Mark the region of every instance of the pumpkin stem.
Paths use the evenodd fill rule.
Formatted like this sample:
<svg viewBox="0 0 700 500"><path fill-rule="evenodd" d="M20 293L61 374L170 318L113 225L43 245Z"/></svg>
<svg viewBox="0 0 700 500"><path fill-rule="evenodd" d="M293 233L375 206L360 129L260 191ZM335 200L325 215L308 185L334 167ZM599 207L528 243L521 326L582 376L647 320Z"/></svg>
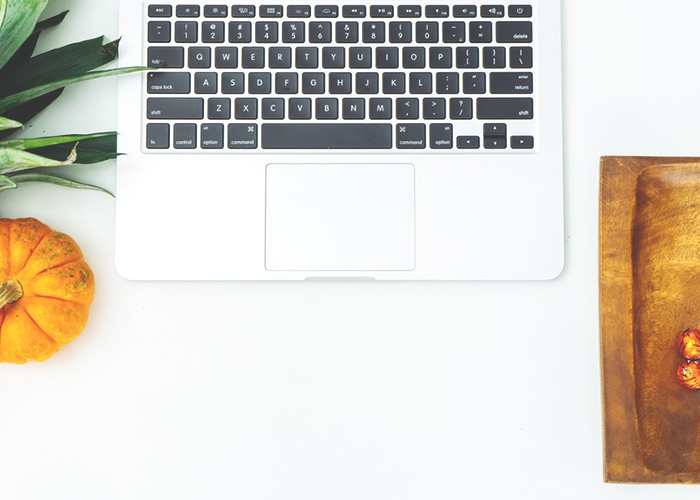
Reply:
<svg viewBox="0 0 700 500"><path fill-rule="evenodd" d="M23 289L19 281L15 280L4 280L0 285L0 310L6 305L14 302L20 299L23 295Z"/></svg>

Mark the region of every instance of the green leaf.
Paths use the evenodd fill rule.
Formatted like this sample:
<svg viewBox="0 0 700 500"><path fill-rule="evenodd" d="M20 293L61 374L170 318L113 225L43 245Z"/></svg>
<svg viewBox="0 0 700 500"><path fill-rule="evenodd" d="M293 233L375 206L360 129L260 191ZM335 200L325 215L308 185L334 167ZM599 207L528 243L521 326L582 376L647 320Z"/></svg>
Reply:
<svg viewBox="0 0 700 500"><path fill-rule="evenodd" d="M40 36L41 32L45 29L56 26L64 19L68 12L69 11L64 11L64 12L38 23L35 27L33 32L16 52L13 56L0 71L0 75L6 74L9 75L13 68L15 68L29 59L33 54ZM0 81L2 81L2 76L0 76Z"/></svg>
<svg viewBox="0 0 700 500"><path fill-rule="evenodd" d="M22 128L23 126L22 124L16 121L9 119L1 117L0 118L0 130L14 129L18 128Z"/></svg>
<svg viewBox="0 0 700 500"><path fill-rule="evenodd" d="M0 30L2 27L5 15L7 4L7 0L0 0Z"/></svg>
<svg viewBox="0 0 700 500"><path fill-rule="evenodd" d="M0 142L0 148L6 148L20 150L25 150L39 148L61 144L82 141L93 138L104 137L114 133L106 132L106 133L71 135L43 137L39 138L13 140Z"/></svg>
<svg viewBox="0 0 700 500"><path fill-rule="evenodd" d="M92 138L81 140L77 148L77 157L75 163L82 164L92 164L113 159L118 156L117 149L117 136L115 132L112 132ZM31 150L32 153L52 159L59 160L66 158L71 152L77 143L65 143Z"/></svg>
<svg viewBox="0 0 700 500"><path fill-rule="evenodd" d="M10 180L16 184L27 182L42 182L77 189L83 189L99 191L115 197L113 193L105 189L100 187L79 182L52 175L37 173L27 173L25 174L18 174L11 177Z"/></svg>
<svg viewBox="0 0 700 500"><path fill-rule="evenodd" d="M37 97L70 84L86 81L109 76L131 73L146 70L150 68L142 67L129 67L100 71L96 71L72 77L59 80L11 95L4 98L0 99L0 114L4 112Z"/></svg>
<svg viewBox="0 0 700 500"><path fill-rule="evenodd" d="M66 165L74 163L77 155L75 148L71 153L69 157L64 161L59 161L43 157L30 152L5 148L0 149L0 175L40 167L54 167Z"/></svg>
<svg viewBox="0 0 700 500"><path fill-rule="evenodd" d="M118 40L103 45L103 36L71 44L44 53L34 57L17 66L7 67L0 71L0 98L59 80L79 76L115 60L118 52Z"/></svg>
<svg viewBox="0 0 700 500"><path fill-rule="evenodd" d="M39 18L47 5L49 0L2 0L5 7L3 20L0 26L0 69L4 66L32 33Z"/></svg>
<svg viewBox="0 0 700 500"><path fill-rule="evenodd" d="M58 98L66 88L61 88L54 91L29 101L6 112L4 117L26 124L33 118ZM6 130L4 131L0 131L0 140L14 133L14 130Z"/></svg>
<svg viewBox="0 0 700 500"><path fill-rule="evenodd" d="M50 18L40 21L35 25L34 32L36 33L48 28L54 27L61 23L65 18L69 12L69 10L66 10Z"/></svg>
<svg viewBox="0 0 700 500"><path fill-rule="evenodd" d="M0 192L4 190L11 189L15 189L17 188L17 184L10 178L6 176L0 176Z"/></svg>

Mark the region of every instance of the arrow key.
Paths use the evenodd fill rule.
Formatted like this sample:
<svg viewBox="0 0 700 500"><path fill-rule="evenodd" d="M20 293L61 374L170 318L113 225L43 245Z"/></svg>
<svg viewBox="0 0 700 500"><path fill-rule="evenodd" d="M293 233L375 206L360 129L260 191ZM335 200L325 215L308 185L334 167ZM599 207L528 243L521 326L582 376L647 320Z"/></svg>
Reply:
<svg viewBox="0 0 700 500"><path fill-rule="evenodd" d="M534 149L534 140L533 136L511 136L511 149Z"/></svg>

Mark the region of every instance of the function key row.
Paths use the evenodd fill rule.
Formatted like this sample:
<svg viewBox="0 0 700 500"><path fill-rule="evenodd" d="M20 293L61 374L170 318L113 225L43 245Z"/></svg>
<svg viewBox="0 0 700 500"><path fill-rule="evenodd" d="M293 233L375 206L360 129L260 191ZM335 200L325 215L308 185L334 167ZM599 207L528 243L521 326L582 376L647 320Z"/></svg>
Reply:
<svg viewBox="0 0 700 500"><path fill-rule="evenodd" d="M393 144L392 137L392 126L388 124L358 125L354 124L311 124L267 123L258 128L258 123L230 123L226 129L222 123L202 123L199 128L194 123L176 123L172 127L166 123L152 123L147 125L146 145L147 149L196 149L198 145L202 149L257 149L260 145L264 149L294 149L314 143L316 148L325 149L391 149ZM400 149L458 149L479 149L481 145L481 136L454 136L452 123L433 123L427 128L425 124L409 123L400 123L395 126L395 148ZM506 149L508 136L490 136L485 133L483 139L483 149ZM510 145L513 150L534 149L534 138L530 136L510 136Z"/></svg>
<svg viewBox="0 0 700 500"><path fill-rule="evenodd" d="M316 18L336 18L340 16L347 18L364 18L368 16L374 18L392 18L396 15L400 18L419 18L424 16L428 18L450 18L450 9L454 18L476 18L478 13L484 18L503 18L506 14L506 8L502 5L483 5L479 8L475 5L454 5L451 10L448 5L429 5L424 8L420 5L401 5L397 7L396 14L394 5L373 5L369 7L369 13L366 5L345 5L341 8L337 5L318 5L313 8L313 13ZM199 18L203 11L203 16L209 18L224 18L229 16L229 5L204 5L202 9L199 5L177 5L175 9L175 16L182 18ZM284 7L280 5L263 5L257 10L255 5L232 5L231 10L231 16L238 18L251 18L256 16L264 18L281 18L284 14ZM310 18L312 14L312 7L308 5L291 5L286 8L288 18ZM172 17L173 13L172 5L166 4L151 4L148 8L148 17ZM532 5L509 5L507 9L508 16L514 18L527 18L532 17Z"/></svg>
<svg viewBox="0 0 700 500"><path fill-rule="evenodd" d="M228 43L251 43L254 39L256 43L303 43L307 42L323 44L335 42L345 44L361 43L370 44L381 44L386 42L404 44L415 42L429 44L442 42L448 44L475 43L508 43L527 44L532 42L533 26L531 21L504 21L496 22L494 38L492 22L486 21L474 21L467 23L463 21L420 21L413 23L409 21L394 21L387 23L380 21L358 21L335 22L335 37L333 33L333 21L315 21L308 23L301 21L284 21L280 25L278 21L229 21L228 26ZM224 43L226 39L226 21L209 21L201 23L201 31L198 21L178 21L174 23L174 37L171 22L167 20L157 20L148 22L148 43L169 43L173 40L178 43L196 43L200 40L205 43Z"/></svg>

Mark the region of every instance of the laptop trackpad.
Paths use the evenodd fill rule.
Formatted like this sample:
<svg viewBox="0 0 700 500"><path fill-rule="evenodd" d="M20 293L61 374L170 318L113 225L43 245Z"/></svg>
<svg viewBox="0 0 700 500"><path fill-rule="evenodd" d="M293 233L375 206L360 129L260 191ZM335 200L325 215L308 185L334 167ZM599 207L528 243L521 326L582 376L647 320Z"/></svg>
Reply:
<svg viewBox="0 0 700 500"><path fill-rule="evenodd" d="M273 271L407 271L415 268L415 174L413 164L268 164L266 175L266 269Z"/></svg>

